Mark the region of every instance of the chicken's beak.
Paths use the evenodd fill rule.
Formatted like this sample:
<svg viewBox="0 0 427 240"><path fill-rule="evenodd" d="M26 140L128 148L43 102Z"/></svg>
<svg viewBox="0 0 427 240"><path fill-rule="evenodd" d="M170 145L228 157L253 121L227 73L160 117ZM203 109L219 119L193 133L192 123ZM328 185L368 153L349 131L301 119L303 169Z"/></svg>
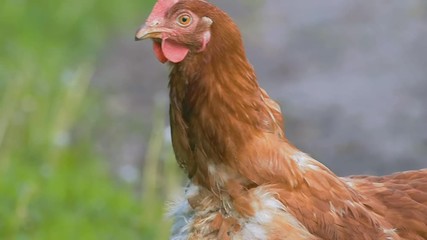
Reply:
<svg viewBox="0 0 427 240"><path fill-rule="evenodd" d="M161 39L162 37L162 33L165 32L165 29L160 27L152 27L145 25L138 29L135 35L135 41L137 41L147 39L149 38L154 39Z"/></svg>

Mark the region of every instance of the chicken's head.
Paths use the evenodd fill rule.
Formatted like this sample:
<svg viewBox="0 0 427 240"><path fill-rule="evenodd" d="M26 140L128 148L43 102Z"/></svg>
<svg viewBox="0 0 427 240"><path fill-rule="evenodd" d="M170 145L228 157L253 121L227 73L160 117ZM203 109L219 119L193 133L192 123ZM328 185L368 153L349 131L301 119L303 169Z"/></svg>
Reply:
<svg viewBox="0 0 427 240"><path fill-rule="evenodd" d="M200 0L158 0L144 25L136 32L135 40L140 40L149 38L153 40L153 44L154 52L159 61L163 63L167 62L178 63L184 60L192 52L200 52L204 50L209 42L211 37L210 29L213 22L212 19L206 16L200 16L195 12L199 12L188 2L204 2Z"/></svg>

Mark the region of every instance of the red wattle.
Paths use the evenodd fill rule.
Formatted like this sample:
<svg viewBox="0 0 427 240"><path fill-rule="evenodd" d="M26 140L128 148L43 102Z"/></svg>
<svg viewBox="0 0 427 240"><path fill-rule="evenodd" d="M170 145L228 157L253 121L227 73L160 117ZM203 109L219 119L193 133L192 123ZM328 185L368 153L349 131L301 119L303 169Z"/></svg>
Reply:
<svg viewBox="0 0 427 240"><path fill-rule="evenodd" d="M164 63L168 61L168 60L164 54L163 53L161 43L156 41L153 41L153 49L156 56L158 60L162 63Z"/></svg>
<svg viewBox="0 0 427 240"><path fill-rule="evenodd" d="M177 43L173 41L166 38L167 39L163 39L161 46L163 54L169 61L174 63L178 63L184 60L184 59L187 55L189 51L189 49L183 45Z"/></svg>

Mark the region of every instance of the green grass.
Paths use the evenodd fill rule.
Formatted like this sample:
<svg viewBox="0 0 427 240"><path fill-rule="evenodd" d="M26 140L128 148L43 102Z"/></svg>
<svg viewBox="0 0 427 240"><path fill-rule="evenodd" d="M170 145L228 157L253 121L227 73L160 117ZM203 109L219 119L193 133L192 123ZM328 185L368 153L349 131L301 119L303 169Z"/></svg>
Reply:
<svg viewBox="0 0 427 240"><path fill-rule="evenodd" d="M169 148L164 145L161 135L157 134L163 126L159 125L153 131L143 175L143 183L137 186L120 182L112 176L110 166L95 150L94 128L102 121L102 95L89 87L97 57L105 46L106 41L112 32L126 31L140 23L146 11L152 6L152 1L86 0L64 1L42 0L37 1L23 0L3 0L0 10L0 28L3 34L0 40L0 239L166 239L168 235L168 224L163 218L165 196L178 184L178 178ZM158 113L153 118L164 119L160 105Z"/></svg>

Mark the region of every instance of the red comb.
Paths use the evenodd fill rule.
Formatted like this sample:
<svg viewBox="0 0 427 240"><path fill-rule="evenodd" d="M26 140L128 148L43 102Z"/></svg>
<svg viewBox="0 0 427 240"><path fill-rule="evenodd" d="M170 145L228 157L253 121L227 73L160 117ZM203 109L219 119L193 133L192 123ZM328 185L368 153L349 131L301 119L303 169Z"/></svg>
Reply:
<svg viewBox="0 0 427 240"><path fill-rule="evenodd" d="M167 10L171 8L174 4L178 2L180 0L158 0L155 5L152 11L147 20L147 23L154 21L156 19L164 17Z"/></svg>

